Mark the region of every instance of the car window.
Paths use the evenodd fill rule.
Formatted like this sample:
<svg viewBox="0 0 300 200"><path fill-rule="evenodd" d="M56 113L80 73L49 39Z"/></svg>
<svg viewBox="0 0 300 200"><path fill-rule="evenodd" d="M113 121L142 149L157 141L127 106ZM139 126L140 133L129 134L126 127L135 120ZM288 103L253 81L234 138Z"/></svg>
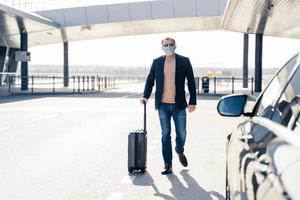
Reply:
<svg viewBox="0 0 300 200"><path fill-rule="evenodd" d="M297 70L295 73L288 84L281 96L279 101L276 107L280 111L281 121L282 119L281 124L288 127L293 128L297 125L296 121L297 121L299 117L300 97L300 70L299 66Z"/></svg>
<svg viewBox="0 0 300 200"><path fill-rule="evenodd" d="M271 134L270 133L268 129L264 127L254 123L251 128L251 133L253 137L253 142L257 143L261 143L262 142L267 138L269 137L267 136ZM272 106L268 106L265 110L263 114L262 113L262 117L269 119L275 122L279 123L281 122L281 118L280 113L277 109Z"/></svg>
<svg viewBox="0 0 300 200"><path fill-rule="evenodd" d="M270 105L264 110L262 116L282 125L293 129L298 126L299 126L300 122L299 116L300 112L300 69L299 65L297 70L291 79L286 88L282 94L276 106L274 107ZM260 143L265 140L270 133L267 129L263 127L253 123L252 127L251 132L253 136L253 141L256 143Z"/></svg>
<svg viewBox="0 0 300 200"><path fill-rule="evenodd" d="M288 78L296 63L297 62L298 54L295 56L286 63L272 80L257 103L256 107L256 111L255 115L261 116L264 114L267 107L274 104L280 94L280 87L281 89Z"/></svg>
<svg viewBox="0 0 300 200"><path fill-rule="evenodd" d="M257 111L256 115L269 119L273 121L287 126L289 122L291 115L291 103L281 99L280 100L276 107L274 105L280 95L281 88L283 87L289 77L295 66L297 61L298 54L291 59L286 64L277 74L272 80L271 82L260 99L257 106ZM251 128L251 133L253 137L253 142L260 143L266 139L270 135L268 130L265 128L254 123Z"/></svg>

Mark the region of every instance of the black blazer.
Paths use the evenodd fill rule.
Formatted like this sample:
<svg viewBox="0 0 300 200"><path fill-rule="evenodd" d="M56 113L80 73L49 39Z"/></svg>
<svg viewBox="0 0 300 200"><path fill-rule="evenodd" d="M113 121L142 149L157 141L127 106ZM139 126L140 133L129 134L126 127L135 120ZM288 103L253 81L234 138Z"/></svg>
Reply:
<svg viewBox="0 0 300 200"><path fill-rule="evenodd" d="M196 92L195 81L192 67L189 58L176 54L176 59L175 80L176 90L175 99L176 107L179 109L183 109L187 107L187 104L185 94L185 83L186 77L188 82L188 89L190 94L189 105L196 105ZM164 70L165 56L161 56L161 57L154 59L148 76L146 82L143 97L148 99L151 95L153 86L154 86L154 80L156 85L155 100L155 108L158 109L160 105L163 91L164 77Z"/></svg>

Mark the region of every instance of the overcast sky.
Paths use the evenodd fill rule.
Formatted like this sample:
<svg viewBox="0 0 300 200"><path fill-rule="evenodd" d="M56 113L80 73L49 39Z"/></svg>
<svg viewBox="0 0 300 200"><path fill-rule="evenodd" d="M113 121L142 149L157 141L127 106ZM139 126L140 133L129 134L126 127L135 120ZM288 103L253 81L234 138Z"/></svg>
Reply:
<svg viewBox="0 0 300 200"><path fill-rule="evenodd" d="M197 32L185 32L161 34L141 35L135 36L117 37L75 42L69 43L69 63L72 65L96 65L119 66L150 66L153 58L160 57L163 53L161 49L161 40L166 36L175 38L177 45L176 53L189 57L194 67L242 67L243 57L243 34L225 31L201 31ZM264 36L263 49L263 67L269 68L274 67L279 68L289 58L298 51L300 50L300 40ZM30 64L63 64L63 44L56 44L29 48L32 55L32 60ZM249 42L249 67L254 67L254 57L255 37L251 34Z"/></svg>

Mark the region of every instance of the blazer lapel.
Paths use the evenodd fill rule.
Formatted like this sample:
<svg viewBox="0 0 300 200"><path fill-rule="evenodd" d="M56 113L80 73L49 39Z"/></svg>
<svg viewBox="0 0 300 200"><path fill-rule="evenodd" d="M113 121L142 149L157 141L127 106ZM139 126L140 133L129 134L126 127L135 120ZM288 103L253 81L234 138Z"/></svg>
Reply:
<svg viewBox="0 0 300 200"><path fill-rule="evenodd" d="M179 63L178 56L179 55L175 54L175 87L176 85L176 80L178 80L177 75L178 77Z"/></svg>
<svg viewBox="0 0 300 200"><path fill-rule="evenodd" d="M159 67L160 67L161 81L162 86L163 86L164 80L164 68L166 56L162 56L160 60Z"/></svg>

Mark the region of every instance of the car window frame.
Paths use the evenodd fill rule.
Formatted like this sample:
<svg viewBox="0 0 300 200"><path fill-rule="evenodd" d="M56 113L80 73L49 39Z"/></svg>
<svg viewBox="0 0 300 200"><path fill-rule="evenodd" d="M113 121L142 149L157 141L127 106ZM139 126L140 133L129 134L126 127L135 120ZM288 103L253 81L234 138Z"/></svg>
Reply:
<svg viewBox="0 0 300 200"><path fill-rule="evenodd" d="M300 52L298 52L298 53L294 55L280 68L269 82L266 87L263 91L259 96L252 111L252 115L250 116L257 116L262 117L259 115L257 115L258 109L261 104L260 104L263 97L270 85L273 81L279 74L288 63L292 61L296 56L297 58L296 64L293 67L290 74L287 79L285 83L281 86L280 91L274 102L272 106L275 108L282 95L289 83L291 79L297 70L299 66L300 54Z"/></svg>
<svg viewBox="0 0 300 200"><path fill-rule="evenodd" d="M277 100L275 105L276 107L281 97L288 86L292 80L297 71L300 70L300 62L299 64L300 58L298 58L299 60L295 65L291 73L286 82L282 88L280 92L280 98L278 99Z"/></svg>
<svg viewBox="0 0 300 200"><path fill-rule="evenodd" d="M272 104L268 105L264 111L265 112L268 107L270 111L271 109L271 112L268 118L269 119L273 121L274 114L277 108L277 106L282 95L298 69L300 70L300 52L299 52L290 59L280 68L276 74L268 84L264 91L262 92L257 101L253 110L253 113L255 110L255 113L252 114L252 117L265 117L257 114L257 113L260 102L265 92L268 88L271 83L274 79L280 73L283 68L287 64L296 56L297 56L297 60L290 73L286 80L279 89L280 89L280 91ZM260 143L264 141L268 134L267 134L261 138L257 141L254 142L256 143ZM251 126L251 131L249 132L253 137L253 141L254 139L254 135L253 128L254 123L253 122ZM275 123L277 122L275 121L274 121Z"/></svg>
<svg viewBox="0 0 300 200"><path fill-rule="evenodd" d="M299 59L298 61L295 65L293 69L293 73L292 71L291 75L288 80L284 87L282 89L280 97L276 100L276 105L275 103L274 108L277 108L278 106L279 101L280 101L282 96L287 88L291 82L293 78L296 74L298 71L299 70L300 72L300 64ZM296 124L298 120L296 119L290 127L288 124L287 128L292 129L293 129L294 125ZM299 116L299 113L298 114Z"/></svg>

